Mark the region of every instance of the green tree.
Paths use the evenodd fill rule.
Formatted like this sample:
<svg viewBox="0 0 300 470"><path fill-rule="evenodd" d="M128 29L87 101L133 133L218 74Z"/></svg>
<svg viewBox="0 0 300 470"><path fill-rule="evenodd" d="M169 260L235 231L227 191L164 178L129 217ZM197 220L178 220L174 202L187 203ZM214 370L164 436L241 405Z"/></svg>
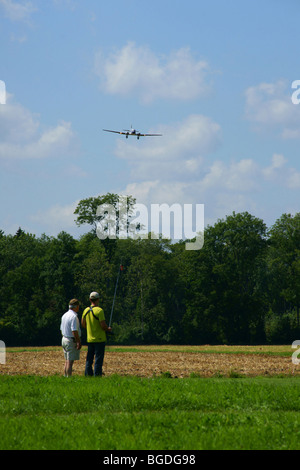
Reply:
<svg viewBox="0 0 300 470"><path fill-rule="evenodd" d="M172 257L170 242L160 239L153 240L129 240L119 241L118 252L124 266L121 284L119 288L114 317L118 324L120 332L120 337L123 342L141 342L150 343L177 342L180 329L180 312L176 300L179 293L177 272L173 272L177 265Z"/></svg>
<svg viewBox="0 0 300 470"><path fill-rule="evenodd" d="M279 333L278 334L273 330L271 337L278 342L294 340L293 335L300 333L299 315L300 301L300 213L296 213L294 217L290 214L283 214L275 223L269 231L269 240L270 246L267 259L268 265L268 288L270 308L269 316L268 320L270 324L277 325ZM285 325L283 329L282 325Z"/></svg>
<svg viewBox="0 0 300 470"><path fill-rule="evenodd" d="M252 342L257 340L262 329L264 313L264 304L259 286L260 273L264 270L264 257L267 246L266 239L266 227L263 221L246 212L229 216L224 220L220 220L212 227L208 227L205 231L204 247L198 252L184 254L188 264L185 267L187 288L186 303L186 314L184 319L186 338L188 331L195 343L198 335L200 341L212 341L237 344L245 342Z"/></svg>
<svg viewBox="0 0 300 470"><path fill-rule="evenodd" d="M109 264L107 255L104 248L99 239L87 234L81 238L77 245L76 263L77 269L74 274L75 280L75 286L78 293L77 295L84 305L89 302L89 296L90 292L95 291L99 292L101 299L101 304L106 311L109 304L109 297L108 288L111 275L111 265Z"/></svg>
<svg viewBox="0 0 300 470"><path fill-rule="evenodd" d="M36 291L36 295L32 301L39 312L42 304L42 312L37 323L38 328L43 342L55 344L60 343L60 322L62 314L67 310L69 299L76 297L76 292L74 280L74 274L76 271L76 264L74 260L76 253L76 241L72 236L65 232L60 232L57 237L45 237L43 241L44 251L43 255L40 260L40 289Z"/></svg>
<svg viewBox="0 0 300 470"><path fill-rule="evenodd" d="M123 197L112 193L108 193L105 195L84 199L79 202L75 210L74 214L77 215L76 222L78 226L85 224L91 225L94 233L96 233L98 224L102 222L105 217L105 213L99 212L99 207L108 205L112 206L115 211L116 217L116 236L123 230L126 230L128 225L128 219L132 215L133 207L136 201L132 196ZM105 231L109 230L106 226Z"/></svg>
<svg viewBox="0 0 300 470"><path fill-rule="evenodd" d="M0 289L0 333L1 337L7 344L16 343L22 339L23 344L28 344L35 339L36 323L33 310L31 308L31 301L34 294L39 287L40 279L39 262L39 258L42 254L42 248L39 240L34 235L28 234L19 229L19 234L16 236L7 235L0 238L0 274L1 278Z"/></svg>
<svg viewBox="0 0 300 470"><path fill-rule="evenodd" d="M108 193L97 197L91 197L80 201L74 213L77 217L75 223L79 226L86 224L90 225L92 228L92 233L100 238L110 259L111 259L116 248L116 239L123 235L127 236L128 227L130 222L130 218L133 212L133 208L136 200L131 196L126 197L111 193ZM109 209L114 213L109 216L110 212Z"/></svg>

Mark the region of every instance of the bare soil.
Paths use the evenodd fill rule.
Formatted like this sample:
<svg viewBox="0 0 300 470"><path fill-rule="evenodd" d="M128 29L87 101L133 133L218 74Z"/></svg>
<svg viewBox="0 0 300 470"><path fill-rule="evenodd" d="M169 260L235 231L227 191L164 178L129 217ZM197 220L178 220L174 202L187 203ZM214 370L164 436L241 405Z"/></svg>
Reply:
<svg viewBox="0 0 300 470"><path fill-rule="evenodd" d="M150 347L140 348L135 352L130 352L122 349L114 350L109 347L106 348L103 371L106 376L114 374L144 377L160 376L166 372L177 378L189 377L193 374L203 377L224 376L230 376L234 373L244 376L288 376L292 375L300 376L300 365L292 364L292 354L288 357L264 354L251 354L251 349L247 354L243 354L244 349L235 354L222 352L214 353L202 352L191 347L178 348L174 346L172 351L166 349L162 352L158 346L149 351ZM58 374L62 376L64 365L64 356L61 348L42 348L35 350L16 350L6 352L6 364L0 364L0 375L34 375L45 376ZM74 362L73 375L84 375L86 348L82 349L79 361Z"/></svg>

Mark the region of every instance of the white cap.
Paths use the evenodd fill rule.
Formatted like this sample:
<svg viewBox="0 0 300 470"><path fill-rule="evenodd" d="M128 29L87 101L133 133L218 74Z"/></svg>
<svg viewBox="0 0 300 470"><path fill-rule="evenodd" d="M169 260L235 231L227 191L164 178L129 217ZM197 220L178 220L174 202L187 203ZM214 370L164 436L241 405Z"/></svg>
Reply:
<svg viewBox="0 0 300 470"><path fill-rule="evenodd" d="M90 299L99 299L100 297L99 293L95 292L92 292L90 295Z"/></svg>

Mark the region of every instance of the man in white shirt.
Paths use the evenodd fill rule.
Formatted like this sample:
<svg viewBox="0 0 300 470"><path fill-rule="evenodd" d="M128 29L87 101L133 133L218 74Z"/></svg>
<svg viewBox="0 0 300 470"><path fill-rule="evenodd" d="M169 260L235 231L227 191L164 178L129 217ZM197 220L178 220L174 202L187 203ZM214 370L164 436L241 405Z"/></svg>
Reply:
<svg viewBox="0 0 300 470"><path fill-rule="evenodd" d="M79 360L80 356L81 342L80 338L81 334L80 326L79 321L77 314L79 310L79 301L76 299L72 299L69 303L69 311L64 314L61 319L61 325L60 327L62 335L62 345L64 353L65 359L65 364L64 373L65 377L69 377L72 375L72 371L73 365L75 360Z"/></svg>

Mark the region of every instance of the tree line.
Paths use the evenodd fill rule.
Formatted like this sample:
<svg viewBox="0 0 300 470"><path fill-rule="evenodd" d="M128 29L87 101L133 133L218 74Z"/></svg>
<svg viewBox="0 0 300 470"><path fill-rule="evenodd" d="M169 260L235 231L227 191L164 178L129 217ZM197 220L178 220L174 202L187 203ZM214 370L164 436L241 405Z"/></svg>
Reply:
<svg viewBox="0 0 300 470"><path fill-rule="evenodd" d="M117 281L119 275L113 313L112 324L115 335L108 341L120 344L288 344L300 338L299 312L300 302L300 214L283 214L270 229L261 219L246 212L232 214L205 228L203 249L195 251L186 251L184 241L173 243L160 237L156 239L99 239L96 234L97 206L104 201L116 204L116 194L81 200L75 212L77 225L89 224L91 229L77 240L65 231L54 237L43 235L39 237L19 229L15 235L7 235L0 230L0 338L7 346L48 345L61 344L60 320L71 298L78 298L81 304L80 315L89 302L89 292L97 290L100 295L107 322L109 322ZM128 205L132 205L136 202L131 198Z"/></svg>

